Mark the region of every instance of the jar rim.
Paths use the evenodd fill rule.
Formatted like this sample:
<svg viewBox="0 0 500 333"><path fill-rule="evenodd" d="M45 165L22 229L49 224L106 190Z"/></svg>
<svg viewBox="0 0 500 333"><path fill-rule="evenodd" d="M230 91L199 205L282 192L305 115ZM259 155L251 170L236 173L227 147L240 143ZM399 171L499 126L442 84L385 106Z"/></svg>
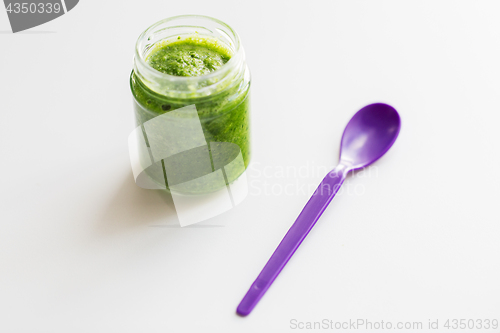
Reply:
<svg viewBox="0 0 500 333"><path fill-rule="evenodd" d="M179 15L166 18L155 23L148 27L138 38L135 45L135 54L134 61L136 69L139 64L141 72L146 71L148 76L161 80L168 80L169 82L184 83L214 79L218 77L223 77L229 73L233 68L238 66L244 56L243 51L244 53L238 33L227 24L222 21L212 17L203 15ZM183 19L202 19L211 21L222 26L227 29L233 35L228 37L232 38L232 42L234 42L234 47L233 54L227 63L226 63L219 68L212 72L196 76L177 76L161 72L153 68L146 62L143 51L143 43L148 40L148 36L154 33L157 28L169 22ZM187 27L186 25L178 27ZM222 42L226 44L223 40Z"/></svg>

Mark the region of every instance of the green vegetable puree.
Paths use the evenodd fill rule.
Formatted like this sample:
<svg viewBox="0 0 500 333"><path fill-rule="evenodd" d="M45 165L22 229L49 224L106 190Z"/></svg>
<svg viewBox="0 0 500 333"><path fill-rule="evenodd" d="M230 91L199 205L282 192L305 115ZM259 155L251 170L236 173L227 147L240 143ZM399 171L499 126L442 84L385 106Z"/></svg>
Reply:
<svg viewBox="0 0 500 333"><path fill-rule="evenodd" d="M131 87L135 100L135 114L137 127L157 116L185 106L195 104L205 137L207 142L226 142L236 144L241 151L244 164L233 163L232 167L225 171L227 183L231 183L241 175L248 165L250 158L249 117L249 93L250 83L248 75L237 75L228 83L213 93L207 96L201 96L196 90L183 93L174 97L167 95L160 94L152 90L137 77L136 72L131 73ZM203 75L217 70L226 64L232 57L232 51L221 42L210 37L203 37L196 35L191 37L178 38L170 41L165 40L158 43L151 49L145 60L153 68L160 72L175 76L194 77ZM203 193L213 191L218 189L216 184L202 183L194 183L189 193ZM233 152L218 157L220 163L225 158L224 164L231 162L235 157ZM164 178L160 179L157 175L162 173L157 171L150 174L151 178L160 183L164 183ZM219 148L217 154L222 154Z"/></svg>
<svg viewBox="0 0 500 333"><path fill-rule="evenodd" d="M167 43L161 43L155 47L147 58L148 65L159 71L168 74L178 76L198 76L212 72L218 69L230 60L231 54L229 50L215 40L207 39L185 39Z"/></svg>

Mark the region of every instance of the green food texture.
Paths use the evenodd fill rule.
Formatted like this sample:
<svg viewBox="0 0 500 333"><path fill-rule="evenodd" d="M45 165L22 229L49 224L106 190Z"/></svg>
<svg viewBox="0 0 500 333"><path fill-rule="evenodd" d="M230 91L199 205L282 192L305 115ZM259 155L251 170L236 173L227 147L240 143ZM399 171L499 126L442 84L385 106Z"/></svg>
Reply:
<svg viewBox="0 0 500 333"><path fill-rule="evenodd" d="M228 62L231 57L230 51L215 39L197 38L192 37L171 42L166 42L160 43L154 47L147 59L148 64L153 68L163 73L176 76L198 76L210 73L218 69Z"/></svg>
<svg viewBox="0 0 500 333"><path fill-rule="evenodd" d="M207 142L227 142L236 144L240 148L244 163L241 167L235 168L228 172L227 176L228 184L239 177L247 167L250 160L249 114L250 108L250 100L249 96L250 82L242 75L236 76L235 81L222 89L208 96L199 96L194 92L180 96L172 97L159 94L150 89L132 71L131 78L131 87L135 100L135 114L137 127L157 116L185 106L195 104L205 137ZM220 68L230 60L232 55L230 49L216 39L207 37L194 36L159 42L153 47L146 58L146 62L153 68L163 73L178 76L199 76L215 71ZM217 190L216 186L212 184L199 184L189 192L196 193L204 193ZM161 183L163 179L156 179L152 173L150 176L156 181Z"/></svg>

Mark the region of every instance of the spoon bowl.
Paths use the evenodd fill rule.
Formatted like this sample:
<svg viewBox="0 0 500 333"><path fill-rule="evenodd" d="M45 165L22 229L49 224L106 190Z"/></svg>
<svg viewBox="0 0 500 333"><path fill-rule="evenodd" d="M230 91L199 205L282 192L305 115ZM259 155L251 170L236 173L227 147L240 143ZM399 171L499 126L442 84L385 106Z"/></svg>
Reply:
<svg viewBox="0 0 500 333"><path fill-rule="evenodd" d="M340 163L353 170L368 166L385 154L394 143L400 131L401 121L398 113L392 106L381 103L376 103L365 106L361 109L351 118L344 131L342 138L340 152Z"/></svg>

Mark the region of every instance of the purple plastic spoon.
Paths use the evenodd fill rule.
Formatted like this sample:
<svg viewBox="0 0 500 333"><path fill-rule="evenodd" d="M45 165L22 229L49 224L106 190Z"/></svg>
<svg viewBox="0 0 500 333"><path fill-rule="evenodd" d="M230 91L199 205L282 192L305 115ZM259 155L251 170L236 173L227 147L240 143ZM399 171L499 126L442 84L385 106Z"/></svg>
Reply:
<svg viewBox="0 0 500 333"><path fill-rule="evenodd" d="M348 172L368 166L385 154L394 143L399 133L401 124L399 115L395 109L387 104L375 103L366 106L360 110L351 118L344 131L341 143L339 164L327 174L318 187L265 266L244 297L236 310L239 315L245 316L250 313L268 289L315 224L333 198L344 181Z"/></svg>

